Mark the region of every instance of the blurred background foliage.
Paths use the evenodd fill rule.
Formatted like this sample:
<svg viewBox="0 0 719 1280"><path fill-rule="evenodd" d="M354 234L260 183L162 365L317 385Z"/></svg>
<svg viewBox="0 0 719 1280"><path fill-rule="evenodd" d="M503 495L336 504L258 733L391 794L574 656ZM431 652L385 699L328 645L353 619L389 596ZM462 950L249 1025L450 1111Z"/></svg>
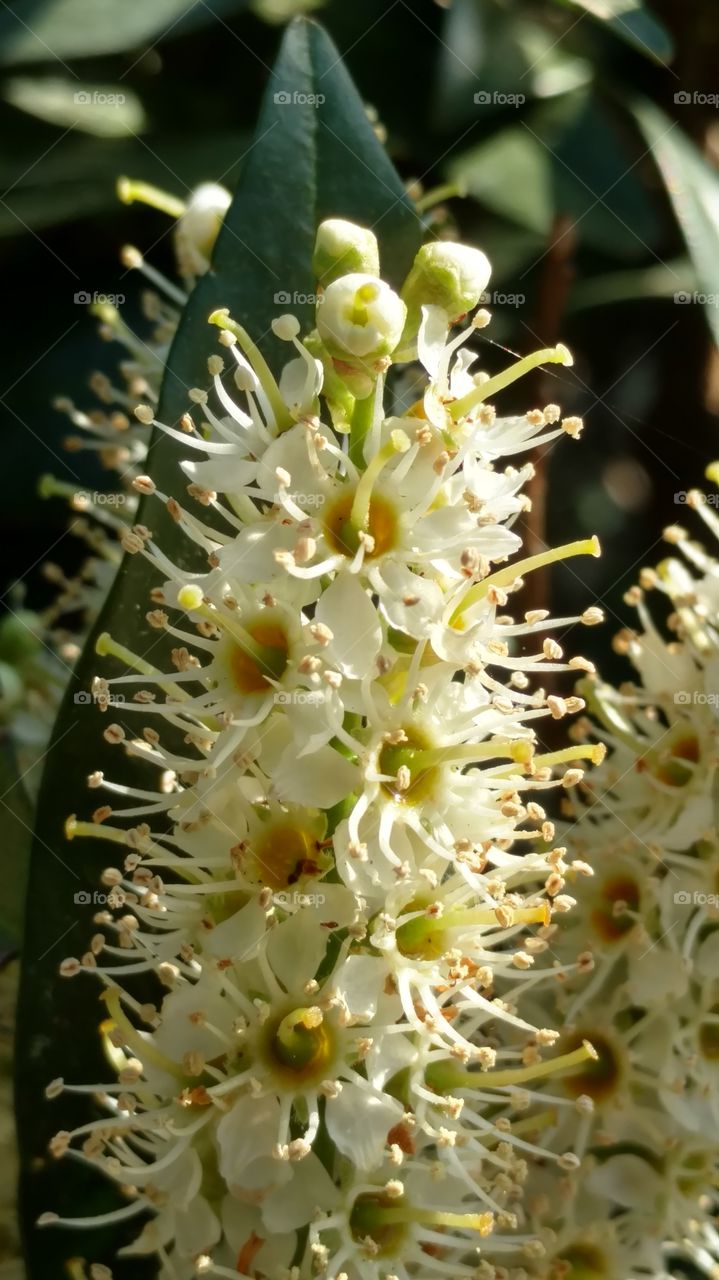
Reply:
<svg viewBox="0 0 719 1280"><path fill-rule="evenodd" d="M485 342L488 369L507 360L498 343L520 354L562 338L575 353L576 367L517 389L514 405L555 400L587 420L583 444L566 443L542 463L534 501L547 512L529 533L556 543L597 531L605 555L586 569L560 568L551 583L552 607L562 615L587 602L587 585L605 605L614 627L631 616L621 597L641 566L660 557L659 531L684 513L675 496L702 482L704 467L718 453L719 367L712 339L719 338L719 31L715 0L651 0L428 0L45 0L13 0L0 6L0 245L6 324L0 376L3 443L13 462L3 500L4 585L21 578L35 607L49 598L37 567L47 556L72 569L84 552L67 531L67 511L36 496L38 477L47 470L85 489L110 484L88 454L63 454L67 423L50 403L61 392L87 404L84 388L90 370L112 371L117 349L101 343L78 293L124 294L127 322L141 325L139 281L119 263L118 247L130 241L169 275L174 271L170 227L162 214L142 206L122 207L115 196L115 178L124 172L182 197L201 179L235 185L282 26L296 12L318 11L376 117L398 170L432 209L426 216L436 234L457 234L486 250L494 265L493 323ZM591 657L608 650L608 632L581 637Z"/></svg>

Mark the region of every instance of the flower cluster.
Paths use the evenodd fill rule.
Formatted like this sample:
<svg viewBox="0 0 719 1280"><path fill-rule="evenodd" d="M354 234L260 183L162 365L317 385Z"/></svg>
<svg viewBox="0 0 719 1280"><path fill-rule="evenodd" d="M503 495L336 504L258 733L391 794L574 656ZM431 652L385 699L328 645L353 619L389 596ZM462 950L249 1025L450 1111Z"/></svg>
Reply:
<svg viewBox="0 0 719 1280"><path fill-rule="evenodd" d="M105 840L119 858L102 876L110 896L86 955L62 963L65 978L87 972L103 983L104 1037L116 1084L53 1081L49 1097L71 1090L97 1095L104 1113L53 1140L52 1153L91 1164L122 1189L123 1206L101 1222L143 1218L123 1254L156 1254L164 1280L197 1275L382 1280L435 1276L520 1277L542 1246L528 1230L523 1188L534 1159L563 1173L576 1168L576 1155L546 1141L567 1111L586 1113L588 1099L556 1098L549 1109L531 1083L594 1062L588 1039L556 1053L557 1031L525 1013L536 1008L534 960L547 950L552 917L572 907L565 886L573 871L537 793L574 787L604 748L579 742L549 753L538 748L534 724L582 710L581 698L547 693L537 682L547 674L593 670L581 656L567 659L551 631L602 618L592 607L578 619L509 611L526 573L564 557L599 553L594 538L517 560L530 465L502 461L582 427L552 404L515 417L497 417L494 397L519 375L543 363L570 364L565 347L541 350L494 376L476 371L471 339L490 319L478 306L490 269L480 252L445 242L421 251L400 295L380 279L376 240L367 230L334 219L319 228L314 266L321 284L314 331L302 336L297 318L282 315L272 327L291 357L276 378L249 334L224 311L213 314L222 353L209 356L209 386L190 391L190 408L178 425L160 424L146 403L136 415L181 444L188 502L160 491L150 476L136 477L135 489L166 507L194 556L172 556L143 524L123 533L125 551L147 558L158 576L147 621L168 639L169 669L158 669L105 633L97 650L125 664L128 674L93 684L101 710L117 692L138 733L110 723L104 738L148 766L143 790L94 773L88 783L104 795L90 822L71 817L67 836ZM406 366L421 364L422 386ZM582 960L561 967L569 979Z"/></svg>
<svg viewBox="0 0 719 1280"><path fill-rule="evenodd" d="M580 803L565 799L567 826L561 838L589 875L566 929L555 936L551 946L563 964L579 951L592 951L591 977L580 984L570 978L558 988L552 1014L562 1025L565 1050L580 1041L589 1025L600 1060L563 1079L568 1092L584 1091L595 1102L594 1114L581 1123L570 1117L560 1136L586 1158L579 1183L569 1192L560 1216L554 1206L544 1214L553 1239L547 1276L666 1276L673 1257L682 1256L708 1277L719 1274L719 1236L715 1224L718 1165L716 1143L719 1048L719 856L715 815L719 736L719 563L682 528L673 525L664 532L672 554L654 570L645 570L627 598L638 610L640 629L619 633L614 646L631 660L639 679L616 688L588 679L580 687L595 721L577 722L573 732L580 741L594 734L610 748L605 764L582 783ZM704 495L696 490L688 500L715 538L719 533L719 519ZM665 597L669 641L655 623L645 598L653 590Z"/></svg>
<svg viewBox="0 0 719 1280"><path fill-rule="evenodd" d="M24 607L21 587L16 588L13 611L0 623L0 730L10 737L26 790L35 799L41 764L68 677L112 584L121 559L116 533L136 515L137 497L130 484L141 468L147 452L146 435L132 413L138 401L156 406L167 355L182 309L194 280L208 270L210 254L231 196L216 183L201 184L185 203L141 182L121 179L117 191L123 202L142 201L174 218L174 248L182 288L158 272L135 247L127 246L121 255L124 265L143 274L153 288L143 293L142 312L153 328L145 338L125 322L117 305L108 299L92 305L103 341L119 344L125 353L115 380L100 372L92 373L88 384L95 400L92 408L82 409L66 396L56 398L55 408L68 416L74 430L62 443L70 454L92 451L107 470L113 472L117 491L93 495L49 474L40 479L39 496L67 501L73 516L68 530L82 541L89 554L78 572L70 577L59 564L48 561L41 566L44 577L56 590L51 604L38 615Z"/></svg>

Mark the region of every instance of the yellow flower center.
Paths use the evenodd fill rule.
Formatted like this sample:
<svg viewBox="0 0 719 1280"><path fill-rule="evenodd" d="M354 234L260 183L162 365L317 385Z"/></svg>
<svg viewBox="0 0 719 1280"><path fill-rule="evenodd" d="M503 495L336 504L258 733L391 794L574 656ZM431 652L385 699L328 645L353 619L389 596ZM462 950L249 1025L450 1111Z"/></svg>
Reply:
<svg viewBox="0 0 719 1280"><path fill-rule="evenodd" d="M315 1006L295 1008L283 1016L273 1020L265 1030L265 1051L273 1073L285 1086L296 1087L316 1084L327 1078L329 1068L335 1052L334 1036L321 1010Z"/></svg>
<svg viewBox="0 0 719 1280"><path fill-rule="evenodd" d="M237 689L244 694L263 692L271 686L271 681L282 679L288 664L288 639L284 628L277 622L259 618L246 625L246 630L258 648L251 651L238 640L233 642L229 660L232 677Z"/></svg>
<svg viewBox="0 0 719 1280"><path fill-rule="evenodd" d="M437 765L424 765L421 758L423 753L431 748L431 742L420 730L414 729L404 729L405 741L398 744L385 743L379 751L378 760L378 773L391 776L392 780L383 782L382 789L395 803L410 806L417 805L430 796L438 780L439 770Z"/></svg>
<svg viewBox="0 0 719 1280"><path fill-rule="evenodd" d="M620 874L605 881L599 886L598 899L591 913L591 922L594 930L604 942L615 942L620 940L631 930L635 923L633 916L640 908L640 892L638 884L629 874ZM622 910L622 906L626 906L626 910Z"/></svg>
<svg viewBox="0 0 719 1280"><path fill-rule="evenodd" d="M274 890L280 890L296 883L303 877L317 874L320 870L317 859L318 851L317 841L312 832L289 823L273 824L253 845L252 858L258 875L263 884Z"/></svg>
<svg viewBox="0 0 719 1280"><path fill-rule="evenodd" d="M624 1072L624 1066L617 1048L607 1035L591 1031L591 1043L596 1055L582 1063L579 1070L563 1077L563 1084L568 1093L575 1097L586 1095L598 1103L603 1103L612 1097L620 1088ZM578 1031L567 1038L566 1048L570 1051L581 1045L588 1036L587 1031Z"/></svg>
<svg viewBox="0 0 719 1280"><path fill-rule="evenodd" d="M365 552L367 559L375 559L393 549L397 542L398 520L396 511L388 500L379 495L373 495L369 501L368 517L362 529L350 519L355 499L355 488L348 488L330 507L323 520L325 536L333 552L353 558L360 547L359 533L363 532L372 538L373 546Z"/></svg>
<svg viewBox="0 0 719 1280"><path fill-rule="evenodd" d="M572 1245L568 1249L563 1251L560 1258L556 1259L552 1272L552 1277L563 1280L608 1280L611 1275L609 1260L603 1252L595 1245L580 1242Z"/></svg>

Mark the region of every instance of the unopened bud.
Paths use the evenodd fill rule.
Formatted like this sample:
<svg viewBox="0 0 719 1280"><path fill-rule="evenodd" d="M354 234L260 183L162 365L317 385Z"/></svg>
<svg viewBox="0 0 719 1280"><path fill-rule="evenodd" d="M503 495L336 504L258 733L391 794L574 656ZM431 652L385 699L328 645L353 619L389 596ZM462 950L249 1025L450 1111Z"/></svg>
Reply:
<svg viewBox="0 0 719 1280"><path fill-rule="evenodd" d="M379 273L379 255L377 239L371 230L342 219L327 219L320 224L317 233L312 265L315 277L322 287L326 288L334 281L351 273L362 273L377 277Z"/></svg>
<svg viewBox="0 0 719 1280"><path fill-rule="evenodd" d="M429 305L438 306L446 312L450 323L458 321L462 316L476 308L485 291L491 272L490 262L482 251L464 245L446 241L435 241L421 247L402 288L401 295L407 306L408 314L401 345L402 349L414 342L421 322L421 307Z"/></svg>
<svg viewBox="0 0 719 1280"><path fill-rule="evenodd" d="M326 288L323 300L317 307L317 328L326 349L335 360L365 367L390 355L397 345L405 325L406 311L404 303L385 282L375 276L361 273L355 273L338 278Z"/></svg>

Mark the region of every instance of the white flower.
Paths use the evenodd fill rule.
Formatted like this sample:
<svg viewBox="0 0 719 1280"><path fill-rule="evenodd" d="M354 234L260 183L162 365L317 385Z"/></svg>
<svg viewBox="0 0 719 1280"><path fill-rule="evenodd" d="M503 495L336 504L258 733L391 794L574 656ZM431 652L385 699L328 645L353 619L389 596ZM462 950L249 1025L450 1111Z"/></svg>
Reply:
<svg viewBox="0 0 719 1280"><path fill-rule="evenodd" d="M588 1035L598 1054L597 1069L585 1071L580 1081L565 1077L566 1088L581 1088L594 1100L596 1119L566 1112L555 1142L595 1151L580 1180L579 1203L589 1200L592 1218L614 1222L624 1274L663 1274L663 1258L675 1252L709 1276L716 1271L719 1252L710 1187L718 1177L716 1147L707 1137L717 1125L717 891L719 867L715 814L718 725L716 718L719 621L716 561L682 529L672 525L664 535L683 555L641 572L640 585L627 594L639 612L639 629L621 633L614 646L634 663L639 679L616 688L586 679L580 688L599 724L583 723L577 736L596 734L610 749L605 763L582 786L583 805L564 804L568 823L560 837L575 857L575 885L594 871L586 892L579 892L569 929L556 933L551 947L563 966L577 956L579 964L558 996L554 1017L562 1018L574 1037ZM667 621L673 635L668 641L652 620L644 592L654 589L665 592L674 608ZM692 493L688 505L702 516L712 535L719 533L716 514L701 494Z"/></svg>
<svg viewBox="0 0 719 1280"><path fill-rule="evenodd" d="M365 362L374 362L391 354L399 342L406 317L405 305L389 286L378 277L362 272L353 272L335 280L327 286L316 313L318 331L327 350L336 359L359 359Z"/></svg>

